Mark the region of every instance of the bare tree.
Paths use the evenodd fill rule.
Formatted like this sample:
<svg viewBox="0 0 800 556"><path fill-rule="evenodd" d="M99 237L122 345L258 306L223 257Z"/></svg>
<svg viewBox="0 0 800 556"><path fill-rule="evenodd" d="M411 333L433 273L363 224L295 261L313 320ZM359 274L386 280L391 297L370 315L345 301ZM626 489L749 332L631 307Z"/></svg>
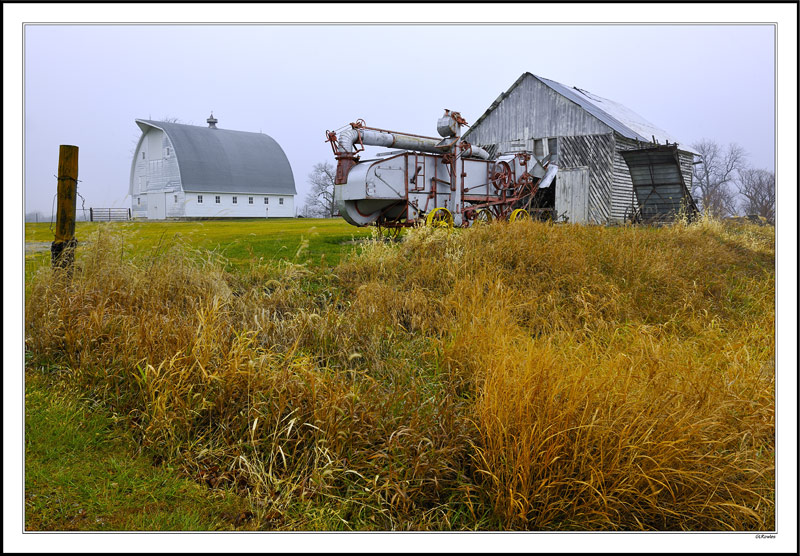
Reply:
<svg viewBox="0 0 800 556"><path fill-rule="evenodd" d="M736 213L736 204L735 193L731 186L738 176L739 172L746 168L746 153L743 148L734 143L729 144L727 149L723 149L715 141L703 139L691 146L700 154L700 161L693 166L692 193L695 199L700 202L702 209L717 217L725 217Z"/></svg>
<svg viewBox="0 0 800 556"><path fill-rule="evenodd" d="M312 188L310 192L306 195L304 212L304 216L322 217L326 218L336 216L336 210L334 192L335 168L329 161L322 163L318 163L314 166L312 171L308 176L308 181Z"/></svg>
<svg viewBox="0 0 800 556"><path fill-rule="evenodd" d="M763 169L746 169L739 172L738 191L743 198L741 208L746 215L754 214L765 217L769 223L774 223L775 218L776 196L775 177L774 173Z"/></svg>

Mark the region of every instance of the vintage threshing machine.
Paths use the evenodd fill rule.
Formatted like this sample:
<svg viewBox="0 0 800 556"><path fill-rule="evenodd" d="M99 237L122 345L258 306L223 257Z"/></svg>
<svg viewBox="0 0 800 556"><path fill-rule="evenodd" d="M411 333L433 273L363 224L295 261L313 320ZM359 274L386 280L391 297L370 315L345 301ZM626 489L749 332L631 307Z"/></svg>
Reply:
<svg viewBox="0 0 800 556"><path fill-rule="evenodd" d="M461 126L467 124L458 112L446 110L437 123L438 138L396 132L368 127L362 119L339 130L326 132L337 162L335 181L335 199L340 215L351 224L358 226L375 225L387 228L399 228L425 222L430 225L464 227L494 219L517 219L530 217L535 208L534 200L538 191L550 187L557 172L557 161L549 157L539 160L529 151L491 157L487 151L461 140ZM361 161L359 155L366 146L377 146L398 149L381 158Z"/></svg>

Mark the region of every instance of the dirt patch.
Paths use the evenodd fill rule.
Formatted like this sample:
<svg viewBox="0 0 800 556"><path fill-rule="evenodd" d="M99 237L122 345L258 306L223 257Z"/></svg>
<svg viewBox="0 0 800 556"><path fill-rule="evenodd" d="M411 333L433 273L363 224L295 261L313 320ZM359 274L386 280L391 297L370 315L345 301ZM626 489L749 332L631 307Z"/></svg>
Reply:
<svg viewBox="0 0 800 556"><path fill-rule="evenodd" d="M25 242L25 251L26 255L36 253L42 252L49 251L51 246L51 242Z"/></svg>

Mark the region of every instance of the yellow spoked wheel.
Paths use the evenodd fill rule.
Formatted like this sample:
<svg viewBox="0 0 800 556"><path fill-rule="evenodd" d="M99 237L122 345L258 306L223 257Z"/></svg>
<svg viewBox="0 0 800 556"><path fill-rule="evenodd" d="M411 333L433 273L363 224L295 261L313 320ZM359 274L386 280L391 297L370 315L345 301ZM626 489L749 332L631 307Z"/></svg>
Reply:
<svg viewBox="0 0 800 556"><path fill-rule="evenodd" d="M529 220L530 216L528 212L524 209L515 209L511 214L508 221L512 222L525 220Z"/></svg>
<svg viewBox="0 0 800 556"><path fill-rule="evenodd" d="M437 207L426 216L426 225L431 227L440 228L453 228L453 217L449 210L443 207Z"/></svg>
<svg viewBox="0 0 800 556"><path fill-rule="evenodd" d="M490 223L493 219L493 215L489 210L485 208L480 208L482 209L477 210L474 220L474 225L482 225Z"/></svg>

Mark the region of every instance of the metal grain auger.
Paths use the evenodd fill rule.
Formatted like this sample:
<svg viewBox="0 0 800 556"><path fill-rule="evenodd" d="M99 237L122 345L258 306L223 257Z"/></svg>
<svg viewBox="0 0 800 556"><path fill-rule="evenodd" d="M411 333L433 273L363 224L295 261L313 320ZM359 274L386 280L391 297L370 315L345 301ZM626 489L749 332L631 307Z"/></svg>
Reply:
<svg viewBox="0 0 800 556"><path fill-rule="evenodd" d="M351 224L361 226L373 224L389 228L412 226L425 221L428 225L464 227L494 219L514 220L529 216L532 201L537 191L550 186L557 172L556 161L548 157L540 160L530 152L517 152L492 159L487 151L461 140L461 125L468 125L458 112L447 110L437 123L437 129L442 139L367 127L362 119L345 126L343 130L325 132L337 161L335 181L335 199L340 215ZM368 145L402 149L383 158L360 161L359 153Z"/></svg>

